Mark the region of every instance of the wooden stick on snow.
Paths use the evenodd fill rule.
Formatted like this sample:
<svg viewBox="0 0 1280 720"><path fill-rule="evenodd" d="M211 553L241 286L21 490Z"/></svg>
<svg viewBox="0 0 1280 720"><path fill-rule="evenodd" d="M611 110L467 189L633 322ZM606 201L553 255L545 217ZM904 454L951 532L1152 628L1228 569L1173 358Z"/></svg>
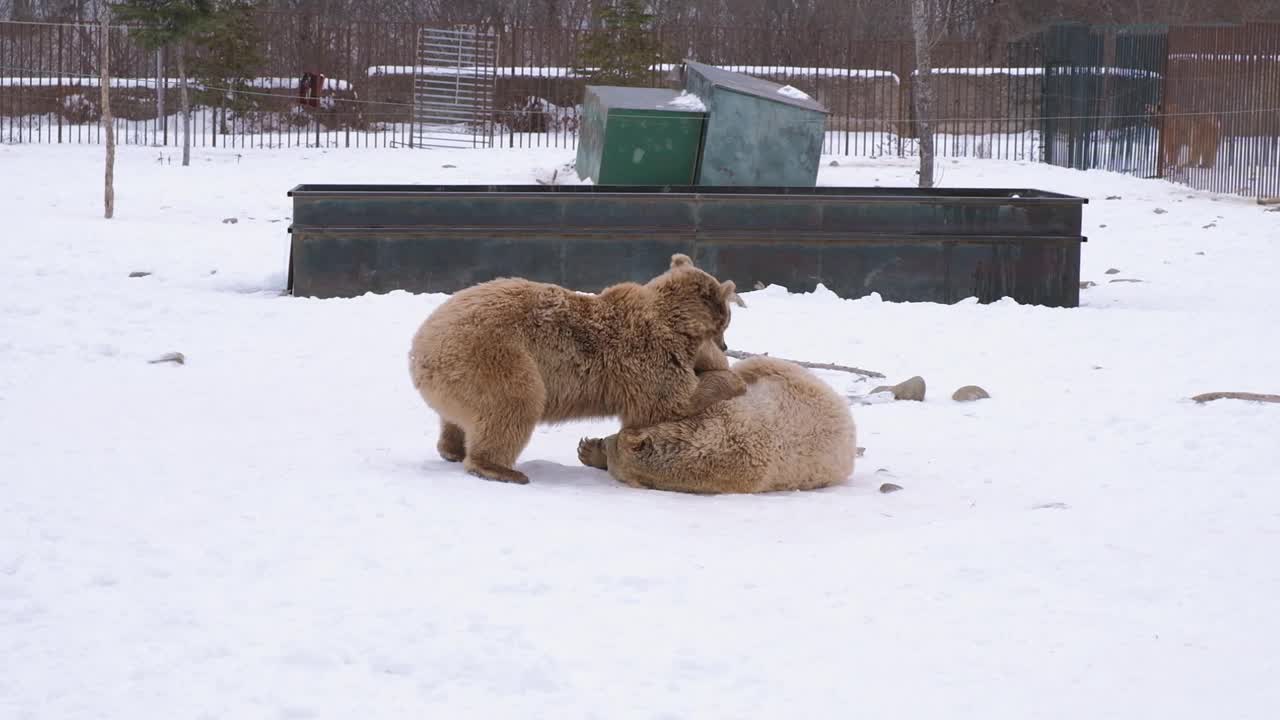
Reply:
<svg viewBox="0 0 1280 720"><path fill-rule="evenodd" d="M851 366L829 363L818 363L777 358L811 369L836 371L852 373L874 378L885 378L886 376L880 373ZM752 357L770 356L768 353L751 353L734 350L727 350L724 355L736 359L746 359Z"/></svg>
<svg viewBox="0 0 1280 720"><path fill-rule="evenodd" d="M1198 395L1191 398L1198 403L1204 403L1221 399L1231 399L1270 403L1280 403L1280 395L1272 394L1264 394L1244 392L1211 392Z"/></svg>

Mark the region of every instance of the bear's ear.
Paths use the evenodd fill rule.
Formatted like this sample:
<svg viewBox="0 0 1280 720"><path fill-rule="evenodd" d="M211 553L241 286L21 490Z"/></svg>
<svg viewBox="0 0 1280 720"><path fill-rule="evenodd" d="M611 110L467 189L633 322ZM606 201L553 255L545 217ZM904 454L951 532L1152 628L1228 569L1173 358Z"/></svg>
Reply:
<svg viewBox="0 0 1280 720"><path fill-rule="evenodd" d="M635 452L639 452L648 449L649 445L649 439L647 435L640 432L627 433L625 437L620 437L625 448L630 451Z"/></svg>
<svg viewBox="0 0 1280 720"><path fill-rule="evenodd" d="M672 269L683 266L694 267L691 259L688 255L681 253L672 254L670 266Z"/></svg>
<svg viewBox="0 0 1280 720"><path fill-rule="evenodd" d="M741 307L746 307L746 303L742 299L736 292L736 284L731 280L720 283L720 296L723 301L732 302Z"/></svg>

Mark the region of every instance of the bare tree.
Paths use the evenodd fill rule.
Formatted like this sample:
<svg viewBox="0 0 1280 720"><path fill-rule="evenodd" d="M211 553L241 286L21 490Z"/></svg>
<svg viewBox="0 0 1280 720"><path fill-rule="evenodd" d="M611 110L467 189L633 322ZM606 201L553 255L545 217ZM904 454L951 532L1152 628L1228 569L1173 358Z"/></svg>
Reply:
<svg viewBox="0 0 1280 720"><path fill-rule="evenodd" d="M114 213L114 180L115 138L114 125L110 102L110 87L111 83L110 66L110 35L109 12L102 12L100 24L101 30L100 44L101 48L100 67L101 121L105 131L106 151L104 186L104 218L111 219Z"/></svg>
<svg viewBox="0 0 1280 720"><path fill-rule="evenodd" d="M190 139L191 112L187 72L187 54L191 39L211 17L215 9L209 2L155 2L151 0L122 0L112 5L113 14L122 22L136 24L133 32L145 48L153 50L173 46L177 55L183 123L183 167L190 164Z"/></svg>
<svg viewBox="0 0 1280 720"><path fill-rule="evenodd" d="M163 123L166 132L165 137L167 137L168 120L166 107L167 73L163 63L164 55L164 51L162 47L155 50L156 58L156 75L157 79L156 92L157 117L159 123Z"/></svg>
<svg viewBox="0 0 1280 720"><path fill-rule="evenodd" d="M177 49L177 59L179 78L180 101L182 116L183 138L183 145L182 166L189 166L190 162L191 135L191 114L190 99L186 66L186 41L184 39L179 41Z"/></svg>
<svg viewBox="0 0 1280 720"><path fill-rule="evenodd" d="M932 188L934 176L934 144L932 116L933 111L932 82L932 48L939 38L937 31L938 21L948 16L952 0L911 0L911 16L916 62L916 74L912 85L919 151L919 188Z"/></svg>

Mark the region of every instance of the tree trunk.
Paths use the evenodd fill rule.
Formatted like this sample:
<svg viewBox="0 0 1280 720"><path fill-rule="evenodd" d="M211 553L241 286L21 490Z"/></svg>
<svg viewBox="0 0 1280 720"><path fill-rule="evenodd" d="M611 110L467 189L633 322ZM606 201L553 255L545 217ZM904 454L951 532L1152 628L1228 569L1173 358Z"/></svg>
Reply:
<svg viewBox="0 0 1280 720"><path fill-rule="evenodd" d="M190 104L185 61L185 44L179 44L177 48L177 54L180 88L180 98L183 121L183 149L182 166L189 166L190 160L191 134L190 128L191 122Z"/></svg>
<svg viewBox="0 0 1280 720"><path fill-rule="evenodd" d="M164 128L163 138L167 141L167 127L166 100L167 80L163 62L163 49L156 50L157 86L156 92L157 108L157 115L159 124Z"/></svg>
<svg viewBox="0 0 1280 720"><path fill-rule="evenodd" d="M929 0L912 0L911 10L917 72L913 84L913 97L916 117L920 164L919 171L919 188L932 188L934 175L934 143L932 119L932 103L931 52L932 39Z"/></svg>
<svg viewBox="0 0 1280 720"><path fill-rule="evenodd" d="M109 13L102 13L100 44L101 48L100 67L101 122L106 134L106 153L104 183L104 218L111 219L114 213L114 177L115 139L114 124L110 104L110 78Z"/></svg>

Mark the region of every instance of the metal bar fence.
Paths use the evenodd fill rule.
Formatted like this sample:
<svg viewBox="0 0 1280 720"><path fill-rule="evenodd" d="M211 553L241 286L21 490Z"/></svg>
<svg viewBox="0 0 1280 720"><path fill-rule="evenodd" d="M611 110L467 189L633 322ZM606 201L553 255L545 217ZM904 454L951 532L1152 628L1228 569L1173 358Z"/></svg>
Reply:
<svg viewBox="0 0 1280 720"><path fill-rule="evenodd" d="M1205 190L1273 197L1280 194L1280 23L1216 27L1123 27L1057 26L1015 43L942 42L934 49L935 145L940 156L1026 160L1160 177ZM259 69L252 78L192 79L192 145L235 149L305 147L408 147L413 133L417 24L353 23L307 13L261 13L256 22ZM644 83L672 87L674 68L687 57L796 87L831 109L824 153L871 157L916 155L912 94L916 78L911 42L893 40L854 43L841 28L806 28L801 39L753 28L680 25L657 27L658 56ZM0 22L0 143L99 143L96 61L102 30L92 25ZM580 62L587 32L559 27L506 27L495 30L498 48L491 95L478 99L493 126L493 146L576 148L581 101L590 73ZM111 29L116 133L121 144L177 147L182 143L175 47L147 50L126 27ZM298 97L303 73L323 79L315 96Z"/></svg>
<svg viewBox="0 0 1280 720"><path fill-rule="evenodd" d="M1280 196L1280 36L1280 25L1258 23L1235 27L1207 27L1171 28L1169 35L1169 75L1166 88L1165 118L1161 141L1162 168L1165 178L1202 190L1269 197Z"/></svg>

